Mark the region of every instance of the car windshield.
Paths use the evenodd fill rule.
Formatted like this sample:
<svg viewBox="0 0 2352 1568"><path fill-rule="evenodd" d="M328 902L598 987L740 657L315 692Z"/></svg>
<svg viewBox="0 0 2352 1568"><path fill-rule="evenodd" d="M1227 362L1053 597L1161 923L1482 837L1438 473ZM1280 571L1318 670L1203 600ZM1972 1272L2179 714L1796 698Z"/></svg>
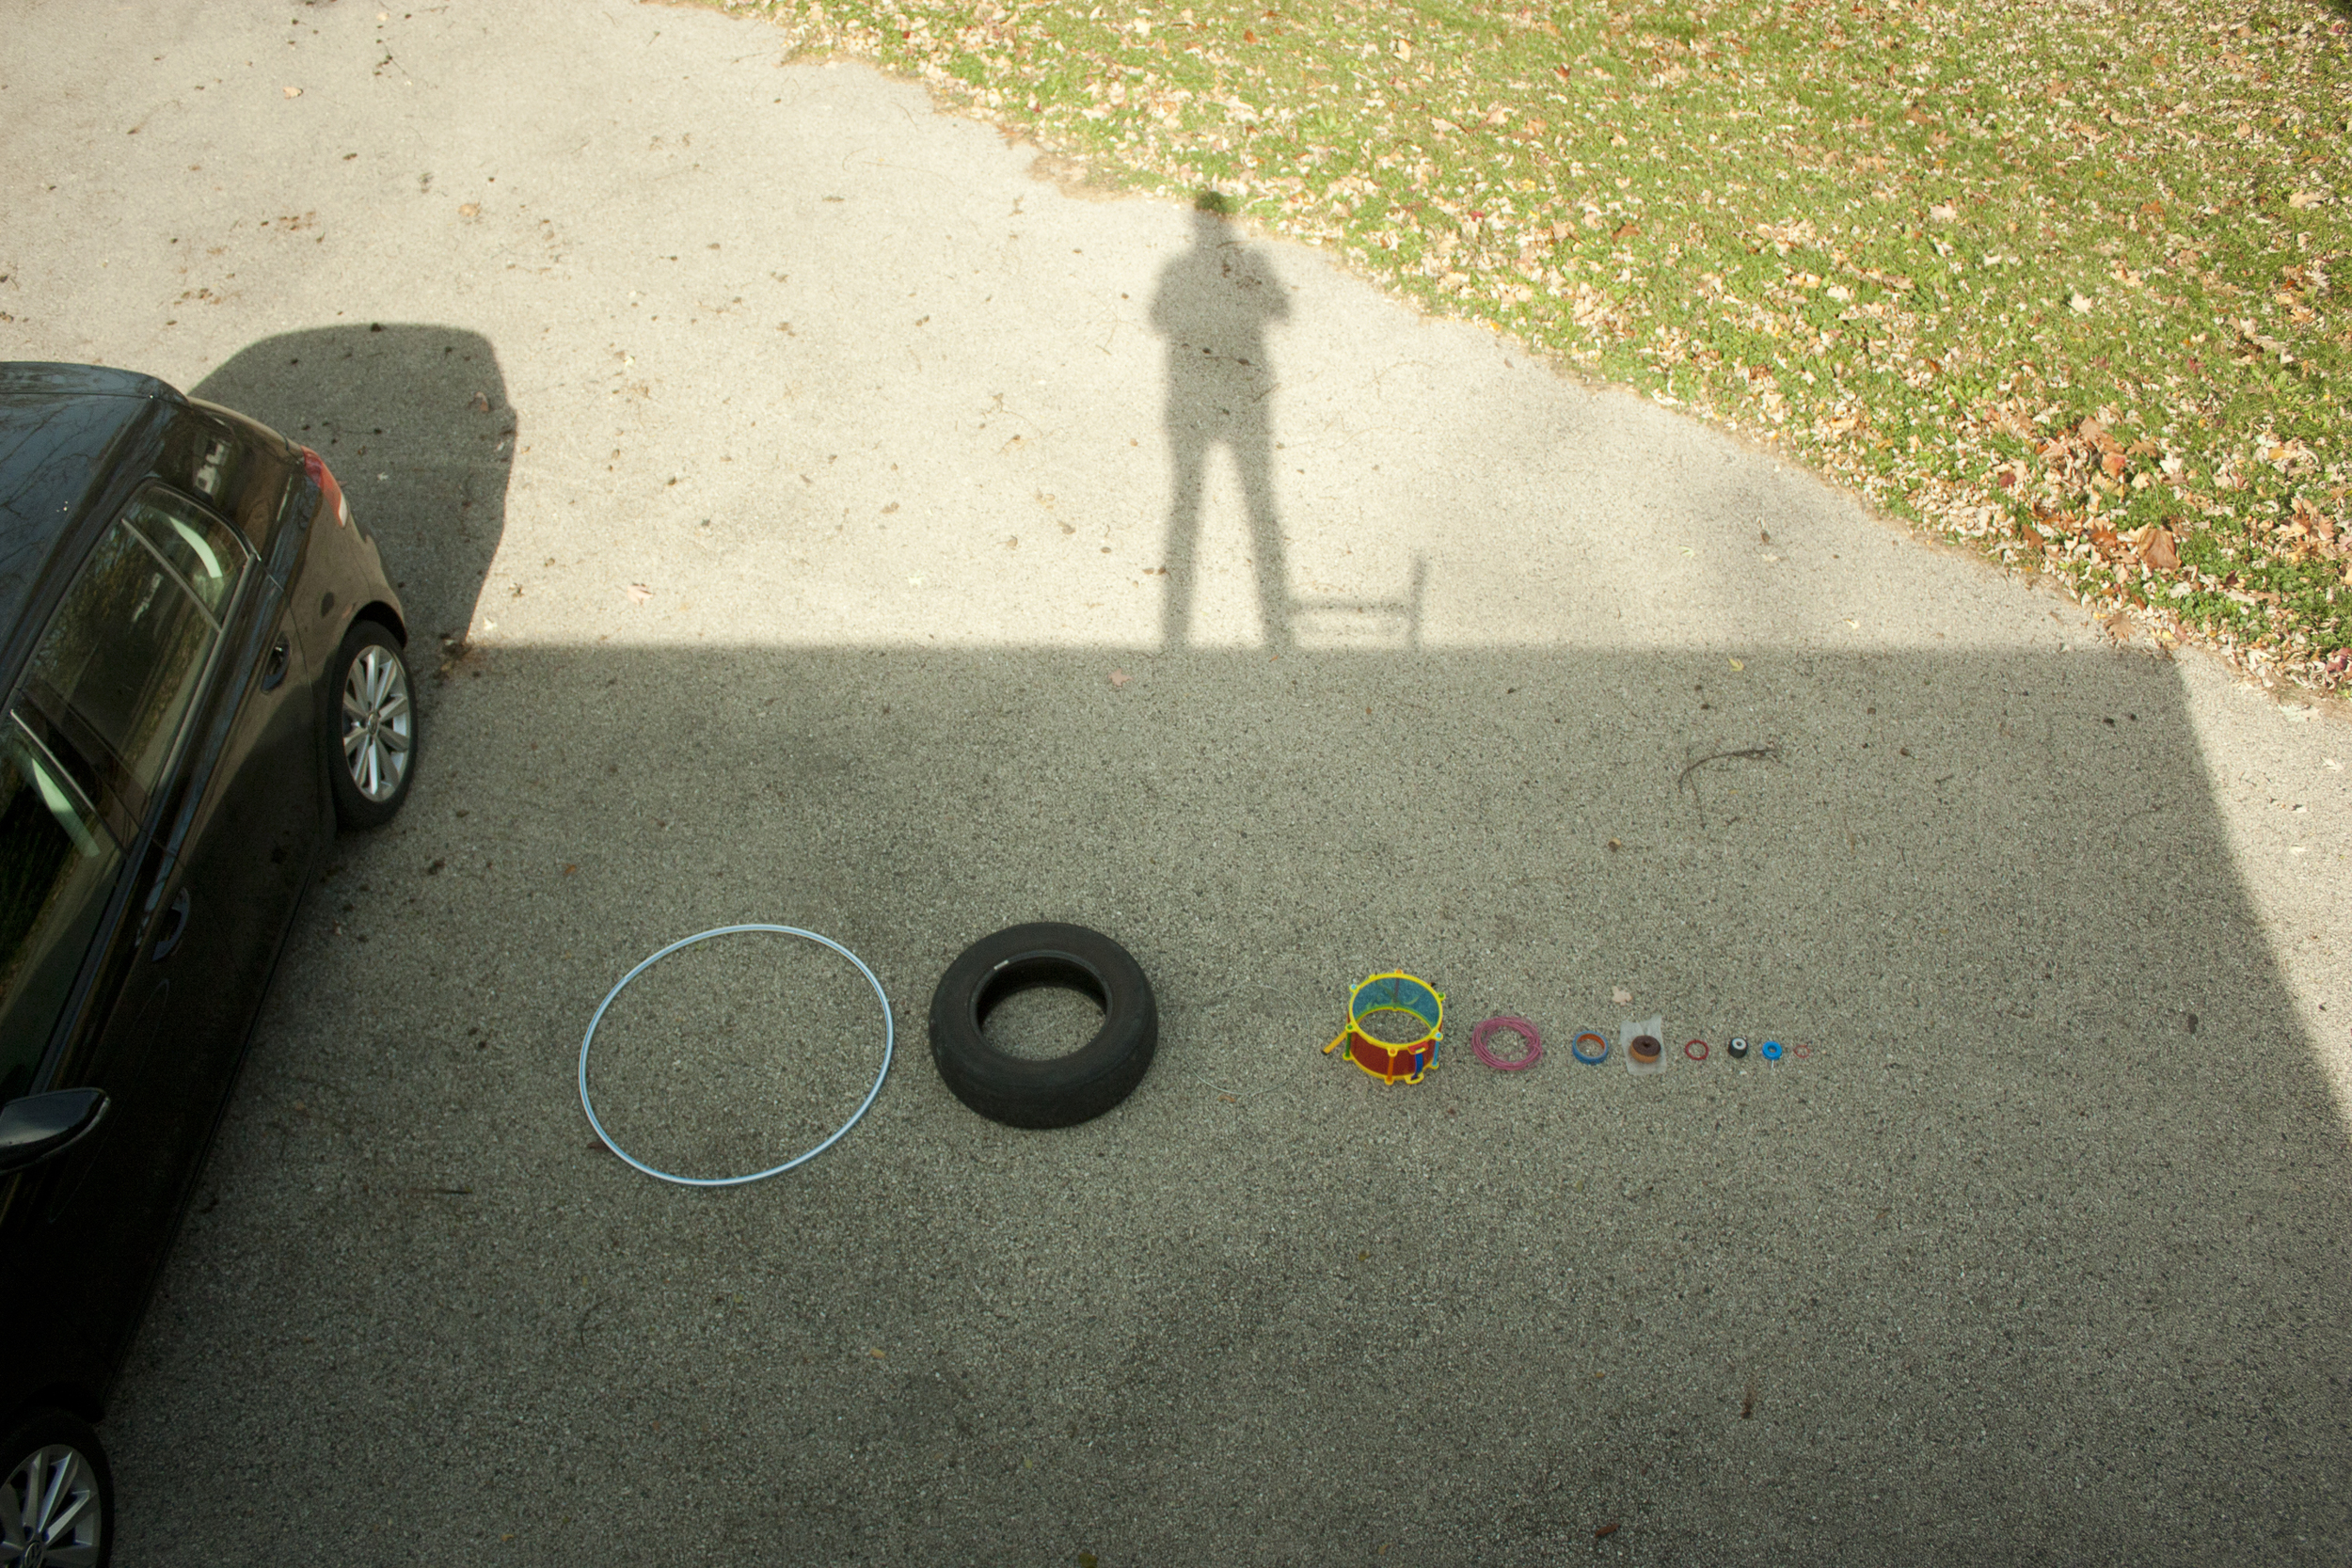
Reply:
<svg viewBox="0 0 2352 1568"><path fill-rule="evenodd" d="M0 1102L24 1093L30 1084L105 905L120 858L113 838L67 768L13 713L0 720Z"/></svg>

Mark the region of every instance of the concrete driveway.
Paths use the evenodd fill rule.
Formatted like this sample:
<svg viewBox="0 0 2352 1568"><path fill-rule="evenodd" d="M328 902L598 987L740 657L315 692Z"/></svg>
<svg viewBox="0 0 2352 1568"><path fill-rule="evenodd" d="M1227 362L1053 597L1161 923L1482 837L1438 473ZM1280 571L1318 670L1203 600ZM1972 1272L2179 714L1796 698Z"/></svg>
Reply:
<svg viewBox="0 0 2352 1568"><path fill-rule="evenodd" d="M113 1408L124 1563L1084 1563L2338 1561L2352 1526L2352 998L2344 942L2350 730L2192 658L2114 645L2051 594L1909 538L1774 457L1625 395L1586 391L1479 329L1423 321L1328 264L1168 204L1084 200L1031 175L1036 154L861 68L784 63L765 24L611 0L461 0L426 8L12 0L0 74L0 354L132 365L284 425L325 451L404 579L429 703L419 787L393 829L343 841L300 919L210 1166ZM723 1193L664 1187L602 1152L573 1092L580 1032L613 980L666 940L739 920L813 927L855 948L889 989L899 1055L865 1123L803 1170ZM878 1008L846 964L777 937L713 942L639 981L598 1037L600 1108L632 1151L706 1175L781 1159L852 1108L881 1061ZM999 926L1047 917L1099 927L1142 960L1162 1006L1160 1058L1125 1106L1073 1132L1017 1133L967 1113L929 1065L922 1021L947 960ZM1401 966L1449 994L1448 1055L1423 1085L1388 1088L1324 1054L1355 980ZM1649 1078L1570 1059L1572 1035L1654 1014L1712 1053ZM1466 1051L1470 1024L1501 1012L1539 1023L1547 1059L1504 1076ZM1057 1049L1086 1022L1047 996L1004 1022L1021 1049ZM1732 1035L1804 1046L1773 1066L1724 1054Z"/></svg>

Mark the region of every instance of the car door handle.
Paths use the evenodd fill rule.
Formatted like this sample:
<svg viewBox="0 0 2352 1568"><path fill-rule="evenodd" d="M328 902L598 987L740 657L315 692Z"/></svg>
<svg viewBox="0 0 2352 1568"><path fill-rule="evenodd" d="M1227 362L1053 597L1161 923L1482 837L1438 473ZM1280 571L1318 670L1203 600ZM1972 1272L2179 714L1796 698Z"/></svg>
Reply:
<svg viewBox="0 0 2352 1568"><path fill-rule="evenodd" d="M160 962L168 958L183 940L186 930L190 907L190 894L183 886L170 904L158 923L158 934L151 950L151 960Z"/></svg>
<svg viewBox="0 0 2352 1568"><path fill-rule="evenodd" d="M261 685L263 690L273 690L284 681L290 665L290 642L286 637L280 636L267 657Z"/></svg>

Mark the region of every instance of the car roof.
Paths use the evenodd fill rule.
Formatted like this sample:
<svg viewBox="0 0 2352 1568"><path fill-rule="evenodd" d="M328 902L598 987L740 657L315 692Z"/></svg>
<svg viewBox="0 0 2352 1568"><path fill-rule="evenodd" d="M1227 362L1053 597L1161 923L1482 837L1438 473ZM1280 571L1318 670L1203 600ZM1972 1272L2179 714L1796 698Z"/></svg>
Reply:
<svg viewBox="0 0 2352 1568"><path fill-rule="evenodd" d="M154 441L156 430L188 402L178 390L151 376L86 365L15 362L0 364L0 641L16 627L35 594L56 548L133 455Z"/></svg>

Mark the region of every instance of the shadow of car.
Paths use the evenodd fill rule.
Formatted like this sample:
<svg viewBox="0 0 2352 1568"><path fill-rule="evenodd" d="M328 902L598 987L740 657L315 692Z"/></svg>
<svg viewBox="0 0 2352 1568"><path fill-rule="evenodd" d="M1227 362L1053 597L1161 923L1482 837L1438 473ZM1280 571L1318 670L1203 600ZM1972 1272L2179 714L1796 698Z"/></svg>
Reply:
<svg viewBox="0 0 2352 1568"><path fill-rule="evenodd" d="M0 1562L104 1563L112 1546L111 1471L94 1430L228 1097L258 1007L299 901L336 827L374 828L396 815L412 783L418 745L402 608L373 542L320 456L264 425L138 374L82 365L0 364Z"/></svg>

